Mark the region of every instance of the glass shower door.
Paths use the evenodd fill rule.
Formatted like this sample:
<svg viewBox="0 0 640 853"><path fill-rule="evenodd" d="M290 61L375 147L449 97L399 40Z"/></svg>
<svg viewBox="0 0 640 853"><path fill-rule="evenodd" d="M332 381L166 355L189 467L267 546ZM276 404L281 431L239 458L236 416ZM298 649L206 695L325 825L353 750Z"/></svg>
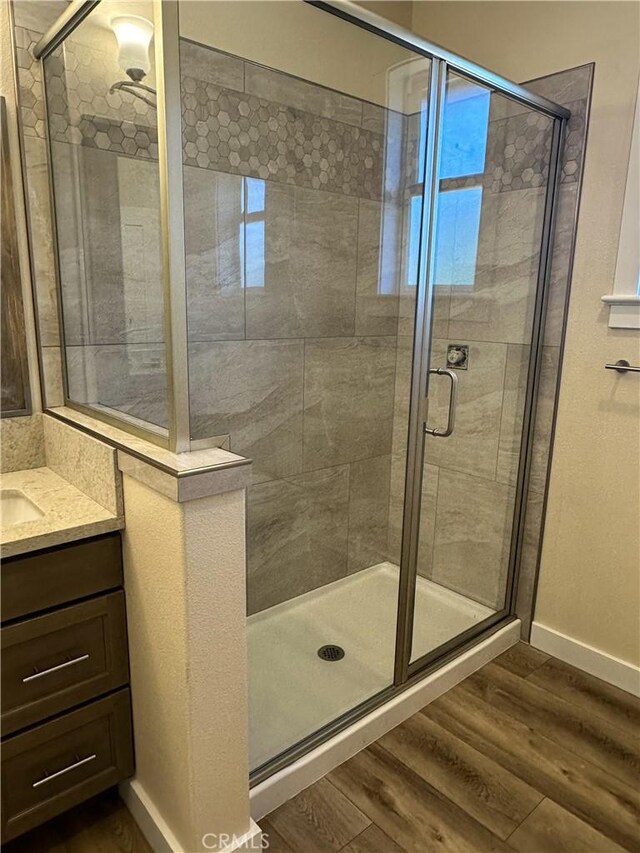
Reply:
<svg viewBox="0 0 640 853"><path fill-rule="evenodd" d="M422 369L429 400L419 433L415 469L422 484L414 501L413 532L405 530L403 560L410 562L413 610L409 615L405 647L410 643L410 662L424 662L506 613L523 435L542 248L553 119L447 69L440 91L439 132L434 145L432 221L425 270L425 292L429 298Z"/></svg>
<svg viewBox="0 0 640 853"><path fill-rule="evenodd" d="M191 438L200 442L224 435L231 451L251 458L253 480L247 491L247 621L251 772L256 780L287 762L306 739L325 736L328 727L393 687L404 468L399 461L406 444L408 400L404 355L413 349L415 290L405 285L415 274L402 239L405 207L424 174L420 129L428 125L430 59L303 2L223 4L181 4L180 57L184 148L183 167Z"/></svg>

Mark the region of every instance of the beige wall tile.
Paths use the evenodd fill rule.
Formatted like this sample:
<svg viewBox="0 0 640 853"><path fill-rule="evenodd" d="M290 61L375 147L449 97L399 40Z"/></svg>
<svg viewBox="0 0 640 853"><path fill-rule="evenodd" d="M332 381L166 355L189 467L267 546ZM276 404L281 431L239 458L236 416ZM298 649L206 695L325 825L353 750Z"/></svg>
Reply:
<svg viewBox="0 0 640 853"><path fill-rule="evenodd" d="M516 603L516 612L522 621L522 637L528 637L533 617L533 609L535 601L535 588L538 565L538 555L542 531L544 496L532 490L528 491L523 540L521 551L521 560L518 578L518 583Z"/></svg>
<svg viewBox="0 0 640 853"><path fill-rule="evenodd" d="M501 415L496 480L502 483L516 485L522 437L523 414L526 397L530 346L511 344L507 348L507 353L502 410Z"/></svg>
<svg viewBox="0 0 640 853"><path fill-rule="evenodd" d="M434 573L433 556L436 528L436 514L438 495L439 478L441 469L426 462L423 468L423 477L422 486L417 571L420 576L432 578Z"/></svg>
<svg viewBox="0 0 640 853"><path fill-rule="evenodd" d="M387 455L351 463L349 467L349 525L348 548L348 571L353 572L381 562L387 559L389 507L389 497L391 457Z"/></svg>
<svg viewBox="0 0 640 853"><path fill-rule="evenodd" d="M347 558L349 470L347 465L250 486L247 497L248 541L248 613L253 613L343 577L347 574Z"/></svg>
<svg viewBox="0 0 640 853"><path fill-rule="evenodd" d="M245 66L245 92L265 99L282 103L312 113L358 126L362 124L362 101L347 95L262 66L247 62Z"/></svg>
<svg viewBox="0 0 640 853"><path fill-rule="evenodd" d="M37 137L24 137L25 162L29 211L29 226L31 230L31 242L40 340L43 347L57 346L59 342L58 316L53 243L53 234L49 196L49 184L46 155L45 141Z"/></svg>
<svg viewBox="0 0 640 853"><path fill-rule="evenodd" d="M244 287L241 264L244 247L241 243L242 203L242 177L186 166L184 170L184 184L186 271L189 339L193 341L204 340L238 339L244 337Z"/></svg>
<svg viewBox="0 0 640 853"><path fill-rule="evenodd" d="M77 402L95 404L111 408L163 427L167 426L167 404L166 359L164 344L131 344L127 345L108 345L67 347L67 365L70 399Z"/></svg>
<svg viewBox="0 0 640 853"><path fill-rule="evenodd" d="M90 330L87 307L87 295L83 234L83 222L80 186L81 162L84 152L80 147L53 141L51 145L55 182L55 201L61 289L64 309L65 339L67 345L78 345L90 342Z"/></svg>
<svg viewBox="0 0 640 853"><path fill-rule="evenodd" d="M484 604L496 608L502 606L508 565L513 509L514 491L511 487L446 469L439 469L438 493L433 556L433 580Z"/></svg>
<svg viewBox="0 0 640 853"><path fill-rule="evenodd" d="M191 344L189 362L191 382L190 389L192 436L197 439L213 435L230 434L232 452L253 458L254 482L290 476L301 472L302 455L303 342L298 340L273 341L230 341Z"/></svg>
<svg viewBox="0 0 640 853"><path fill-rule="evenodd" d="M551 435L555 406L555 398L558 375L560 354L559 347L551 346L544 346L542 352L542 360L535 421L529 488L540 493L545 492L551 440Z"/></svg>
<svg viewBox="0 0 640 853"><path fill-rule="evenodd" d="M64 0L41 0L35 3L30 0L15 0L14 5L15 24L19 27L24 27L41 33L45 32L66 9L69 4Z"/></svg>
<svg viewBox="0 0 640 853"><path fill-rule="evenodd" d="M406 451L411 383L413 351L413 337L398 336L396 340L396 356L394 386L393 427L392 449L394 453Z"/></svg>
<svg viewBox="0 0 640 853"><path fill-rule="evenodd" d="M402 539L406 461L406 449L392 452L391 459L391 466L388 521L388 546L387 550L389 562L400 565Z"/></svg>
<svg viewBox="0 0 640 853"><path fill-rule="evenodd" d="M378 201L359 199L357 256L356 335L396 335L398 320L398 256L392 241L399 229L394 221L400 218L400 209L391 203L384 205Z"/></svg>
<svg viewBox="0 0 640 853"><path fill-rule="evenodd" d="M236 57L207 48L201 45L180 38L180 74L196 78L223 87L240 91L244 91L244 62Z"/></svg>
<svg viewBox="0 0 640 853"><path fill-rule="evenodd" d="M485 194L482 207L475 282L473 287L451 288L449 337L460 340L497 341L513 343L526 343L530 340L537 281L540 241L544 210L545 188L537 188L516 191Z"/></svg>
<svg viewBox="0 0 640 853"><path fill-rule="evenodd" d="M59 406L64 405L64 398L61 353L60 348L56 346L46 346L41 349L42 371L42 379L44 395L44 399L43 404L48 407Z"/></svg>
<svg viewBox="0 0 640 853"><path fill-rule="evenodd" d="M559 191L551 270L549 291L545 322L544 341L546 345L559 346L562 339L564 316L575 228L575 214L578 197L578 183L561 184Z"/></svg>
<svg viewBox="0 0 640 853"><path fill-rule="evenodd" d="M363 102L362 107L362 127L368 129L383 133L385 129L385 118L386 110L381 106L367 102Z"/></svg>
<svg viewBox="0 0 640 853"><path fill-rule="evenodd" d="M395 362L395 339L391 337L368 337L364 338L332 338L308 340L305 345L304 408L304 469L309 470L387 454L391 451Z"/></svg>
<svg viewBox="0 0 640 853"><path fill-rule="evenodd" d="M590 92L592 69L590 65L583 65L533 80L527 83L528 88L545 97L550 98L561 104L567 104L588 97Z"/></svg>
<svg viewBox="0 0 640 853"><path fill-rule="evenodd" d="M458 370L458 398L454 434L446 438L426 436L426 462L494 480L495 479L503 398L503 392L507 355L507 344L478 342L470 341L469 346L469 365L467 370ZM433 375L430 378L428 423L430 427L445 427L448 418L450 382L446 377ZM444 341L439 339L433 341L431 367L446 367L447 343L460 341Z"/></svg>
<svg viewBox="0 0 640 853"><path fill-rule="evenodd" d="M358 200L347 196L266 182L264 287L247 287L246 292L246 336L251 339L352 335L355 327L356 254Z"/></svg>

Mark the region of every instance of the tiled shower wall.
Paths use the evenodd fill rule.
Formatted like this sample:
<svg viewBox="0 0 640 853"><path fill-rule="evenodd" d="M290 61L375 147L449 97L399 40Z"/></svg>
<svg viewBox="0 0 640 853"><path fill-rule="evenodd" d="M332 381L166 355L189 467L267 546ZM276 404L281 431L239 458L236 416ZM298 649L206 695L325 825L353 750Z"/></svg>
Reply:
<svg viewBox="0 0 640 853"><path fill-rule="evenodd" d="M260 68L252 97L272 102L274 114L259 115L265 105L258 103L258 120L266 123L273 149L264 163L242 136L255 143L251 122L238 142L211 152L210 133L230 110L223 103L185 128L185 183L192 199L193 221L187 231L191 264L189 325L192 339L193 397L205 401L192 413L195 428L209 434L222 408L229 416L228 428L258 462L254 500L255 538L252 544L252 580L265 567L255 586L254 610L339 576L335 573L397 555L400 488L385 492L390 471L397 479L403 431L384 426L389 409L380 410L390 387L397 419L408 386L406 351L410 333L410 296L399 299L392 286L385 300L378 293L380 198L373 177L379 166L358 161L353 170L342 170L337 157L341 129L348 146L376 138L362 132L382 133L384 114L380 109L314 86L302 86L296 94L285 83L290 78ZM40 66L29 53L36 40L66 4L16 2L16 28L36 293L48 405L60 404L59 338L46 173ZM428 457L424 511L432 518L433 542L426 535L427 556L431 553L438 580L488 601L493 591L482 569L491 549L476 546L487 540L497 515L491 511L497 489L510 489L509 482L474 475L451 450L448 458ZM585 122L573 119L561 193L518 612L526 620L531 606L574 229ZM485 441L475 434L484 423L488 402L494 426L497 394L503 395L496 469L508 470L509 443L504 440L509 408L519 392L517 355L525 345L478 335L465 326L464 303L443 292L436 296L436 350L449 340L472 343L468 389L461 388L461 407L468 407L471 448L475 440L479 471L488 454ZM267 176L269 207L277 211L278 234L286 234L288 245L273 245L273 279L281 298L269 307L256 293L238 293L233 260L224 250L238 238L211 211L231 197L241 206L243 175ZM294 281L307 282L310 267L296 248L313 242L312 266L321 270L326 262L329 288L334 283L332 214L345 202L340 221L360 238L353 259L353 247L336 244L347 270L355 269L354 309L317 304L314 289L290 299ZM120 131L107 110L86 109L82 138L88 154L93 137L95 154L107 149L136 164L153 165L153 136L134 126L140 117L121 115ZM583 117L591 85L591 68L565 72L533 83L543 94L568 105ZM182 72L196 82L195 98L208 86L244 93L246 67L239 59L230 79L216 76L213 50L186 62ZM284 140L278 117L287 105L315 116L288 129ZM343 411L366 439L350 461L351 426L344 436L335 413ZM490 388L478 375L484 355L485 366L504 364L502 389ZM128 394L133 407L150 392L148 377L141 376ZM368 368L378 383L376 394L357 402ZM504 193L534 192L533 174L511 176L529 182ZM289 228L294 213L309 211L306 230ZM506 347L506 359L490 361L487 343ZM317 191L327 205L307 203L302 191ZM323 317L326 326L306 329L304 317ZM388 348L394 351L390 386L386 379ZM110 365L120 348L98 351ZM277 143L293 144L293 164ZM316 217L323 209L326 231L315 228ZM389 517L389 548L380 533ZM247 97L235 100L240 119ZM156 390L141 408L155 407ZM356 227L345 211L356 206ZM443 415L432 405L433 423ZM201 252L199 240L214 242ZM351 388L345 377L359 376ZM218 284L207 292L207 279Z"/></svg>
<svg viewBox="0 0 640 853"><path fill-rule="evenodd" d="M536 409L532 456L532 473L527 496L524 537L517 592L516 611L522 622L522 636L528 640L535 601L535 591L543 531L548 472L550 468L558 392L560 383L567 308L569 301L582 178L584 168L590 105L594 76L594 65L590 64L529 81L526 85L535 92L569 108L572 114L568 124L562 162L563 175L558 195L555 234L543 344L542 368L539 395Z"/></svg>
<svg viewBox="0 0 640 853"><path fill-rule="evenodd" d="M379 295L380 231L380 163L385 140L358 130L358 102L289 77L244 63L197 45L183 44L185 162L200 168L192 175L187 167L187 240L191 339L192 410L195 436L229 432L233 448L255 458L256 483L249 493L249 592L251 609L259 610L386 558L399 561L414 296L395 279L386 300ZM447 441L428 439L419 572L492 607L502 607L509 553L530 338L540 250L551 121L496 96L492 104L475 287L437 287L432 365L445 365L447 342L470 343L470 369L461 375L456 435ZM231 263L244 214L240 198L250 190L236 174L265 178L265 261L259 286ZM584 104L575 103L562 176L562 186L575 184L582 164L574 140L584 129ZM445 386L434 384L430 418L436 424L446 418ZM414 183L410 164L416 160L408 119L403 119L408 138L404 184ZM368 270L369 303L357 299L363 270ZM552 354L546 349L541 407ZM318 104L322 92L323 116L303 112ZM352 164L353 182L340 171L345 160ZM467 184L466 180L443 182L443 190ZM364 308L373 307L376 336ZM545 477L533 468L532 489ZM236 94L220 85L233 79Z"/></svg>
<svg viewBox="0 0 640 853"><path fill-rule="evenodd" d="M229 433L232 450L254 459L254 483L248 491L248 612L258 611L386 559L398 309L397 274L401 258L381 269L382 220L400 227L399 187L383 181L383 158L401 161L405 118L374 105L182 40L181 53L192 432L195 438ZM264 232L257 244L250 243L251 220Z"/></svg>

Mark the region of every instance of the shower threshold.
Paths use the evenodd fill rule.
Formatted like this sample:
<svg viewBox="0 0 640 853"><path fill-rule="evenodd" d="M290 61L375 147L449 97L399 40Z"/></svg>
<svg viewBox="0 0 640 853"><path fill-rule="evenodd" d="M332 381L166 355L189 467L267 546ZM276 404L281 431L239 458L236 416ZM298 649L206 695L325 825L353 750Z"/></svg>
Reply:
<svg viewBox="0 0 640 853"><path fill-rule="evenodd" d="M248 621L250 722L250 767L254 769L343 714L391 685L393 681L399 570L396 565L386 562L365 569L249 617ZM417 577L413 640L413 657L422 656L495 613L492 609L423 577ZM337 646L345 652L338 660L328 660L317 653L324 646Z"/></svg>

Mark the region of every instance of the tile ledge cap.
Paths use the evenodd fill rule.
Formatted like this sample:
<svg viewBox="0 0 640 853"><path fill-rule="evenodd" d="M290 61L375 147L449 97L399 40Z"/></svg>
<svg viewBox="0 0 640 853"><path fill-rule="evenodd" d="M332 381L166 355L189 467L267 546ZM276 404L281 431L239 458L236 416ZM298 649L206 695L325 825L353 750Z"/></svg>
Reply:
<svg viewBox="0 0 640 853"><path fill-rule="evenodd" d="M173 453L150 442L137 438L126 432L65 406L45 410L43 414L58 419L115 447L119 451L178 480L238 467L251 466L252 460L217 447L178 453ZM202 461L216 456L222 456L219 461ZM188 464L193 460L193 465Z"/></svg>
<svg viewBox="0 0 640 853"><path fill-rule="evenodd" d="M171 467L150 456L147 456L128 447L118 447L118 469L123 470L119 460L121 456L128 457L144 465L154 468L167 475L177 480L195 477L201 475L210 474L236 468L241 468L252 465L252 459L238 456L225 451L220 451L233 458L207 464L179 469ZM176 454L176 458L184 460L191 455L188 451L180 454ZM201 451L193 451L196 453Z"/></svg>
<svg viewBox="0 0 640 853"><path fill-rule="evenodd" d="M119 470L125 475L130 477L178 503L184 503L201 498L245 489L251 484L251 461L242 457L210 465L178 472L165 470L154 464L154 460L147 460L135 454L129 453L127 449L117 449L117 462ZM233 456L224 451L220 451L226 455Z"/></svg>

